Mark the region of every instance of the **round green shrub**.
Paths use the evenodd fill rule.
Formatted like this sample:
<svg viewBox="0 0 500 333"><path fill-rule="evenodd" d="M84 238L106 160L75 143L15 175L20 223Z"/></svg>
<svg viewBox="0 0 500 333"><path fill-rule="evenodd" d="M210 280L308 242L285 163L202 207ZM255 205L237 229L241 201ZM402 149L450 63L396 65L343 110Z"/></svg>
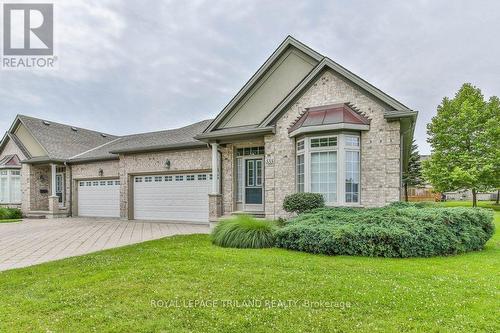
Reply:
<svg viewBox="0 0 500 333"><path fill-rule="evenodd" d="M347 255L397 257L426 257L442 255L452 255L465 252L483 249L485 244L494 234L493 214L491 210L472 208L453 208L423 207L392 205L382 208L357 210L353 209L322 209L301 215L291 221L283 228L276 232L276 246L294 250L332 255Z"/></svg>
<svg viewBox="0 0 500 333"><path fill-rule="evenodd" d="M266 248L274 246L275 237L274 234L277 228L275 223L271 221L256 219L245 215L241 215L234 218L224 220L218 223L211 235L213 244L223 247L244 248Z"/></svg>
<svg viewBox="0 0 500 333"><path fill-rule="evenodd" d="M324 208L325 204L323 195L316 193L294 193L296 194L287 195L284 200L283 207L285 211L299 214L315 209L320 208Z"/></svg>

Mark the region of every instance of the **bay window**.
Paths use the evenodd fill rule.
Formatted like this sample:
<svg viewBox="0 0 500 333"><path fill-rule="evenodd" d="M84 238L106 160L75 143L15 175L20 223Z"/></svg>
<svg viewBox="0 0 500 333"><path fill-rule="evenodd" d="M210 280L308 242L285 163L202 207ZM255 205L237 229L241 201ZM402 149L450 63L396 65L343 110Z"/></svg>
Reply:
<svg viewBox="0 0 500 333"><path fill-rule="evenodd" d="M296 183L298 192L306 192L319 193L323 195L327 205L355 205L360 203L360 138L359 134L341 133L331 135L306 137L297 141L296 150Z"/></svg>
<svg viewBox="0 0 500 333"><path fill-rule="evenodd" d="M5 204L17 204L21 203L21 193L20 170L0 170L0 203Z"/></svg>

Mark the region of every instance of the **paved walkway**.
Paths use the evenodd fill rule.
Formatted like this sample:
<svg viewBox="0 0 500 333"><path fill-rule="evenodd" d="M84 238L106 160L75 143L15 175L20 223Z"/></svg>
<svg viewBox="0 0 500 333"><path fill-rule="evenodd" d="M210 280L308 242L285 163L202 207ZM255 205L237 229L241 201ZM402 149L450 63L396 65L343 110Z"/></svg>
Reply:
<svg viewBox="0 0 500 333"><path fill-rule="evenodd" d="M59 219L37 220L26 219L19 223L12 223L0 224L0 271L14 268L30 266L41 263L102 250L180 234L208 233L209 229L208 225L201 225L182 223L174 223L143 221L125 221L117 219L77 218L63 218Z"/></svg>

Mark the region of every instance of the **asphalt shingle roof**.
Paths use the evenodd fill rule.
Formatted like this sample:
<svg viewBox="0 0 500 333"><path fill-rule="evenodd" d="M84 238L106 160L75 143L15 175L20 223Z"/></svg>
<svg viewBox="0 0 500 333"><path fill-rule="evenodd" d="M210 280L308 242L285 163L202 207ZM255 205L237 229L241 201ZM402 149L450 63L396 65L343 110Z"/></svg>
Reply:
<svg viewBox="0 0 500 333"><path fill-rule="evenodd" d="M194 136L202 133L212 120L208 119L181 128L161 131L130 135L119 137L108 143L89 150L81 154L78 154L72 157L72 160L81 160L107 158L117 157L116 153L123 152L141 151L154 150L171 147L185 147L205 144L201 141L194 139Z"/></svg>
<svg viewBox="0 0 500 333"><path fill-rule="evenodd" d="M77 127L44 120L23 115L19 115L19 118L29 131L47 152L50 159L68 159L73 156L116 139L117 136L102 133Z"/></svg>
<svg viewBox="0 0 500 333"><path fill-rule="evenodd" d="M31 162L56 160L75 161L109 159L117 158L120 152L151 151L174 148L201 146L206 144L193 138L197 135L201 134L213 119L204 120L181 128L145 133L121 136L112 135L68 125L58 123L27 116L19 115L19 119L47 152L48 156L28 158Z"/></svg>

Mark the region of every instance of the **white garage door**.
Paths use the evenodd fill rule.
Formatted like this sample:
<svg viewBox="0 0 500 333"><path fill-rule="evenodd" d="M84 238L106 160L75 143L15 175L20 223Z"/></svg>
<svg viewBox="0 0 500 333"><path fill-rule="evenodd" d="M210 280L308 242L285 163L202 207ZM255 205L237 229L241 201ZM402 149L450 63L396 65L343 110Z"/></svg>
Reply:
<svg viewBox="0 0 500 333"><path fill-rule="evenodd" d="M166 175L138 176L134 177L134 219L157 220L185 221L202 222L208 222L209 214L208 194L211 187L211 175L207 173L195 174Z"/></svg>
<svg viewBox="0 0 500 333"><path fill-rule="evenodd" d="M78 185L78 215L85 217L120 217L120 184L119 180L90 180L86 181L80 181Z"/></svg>

